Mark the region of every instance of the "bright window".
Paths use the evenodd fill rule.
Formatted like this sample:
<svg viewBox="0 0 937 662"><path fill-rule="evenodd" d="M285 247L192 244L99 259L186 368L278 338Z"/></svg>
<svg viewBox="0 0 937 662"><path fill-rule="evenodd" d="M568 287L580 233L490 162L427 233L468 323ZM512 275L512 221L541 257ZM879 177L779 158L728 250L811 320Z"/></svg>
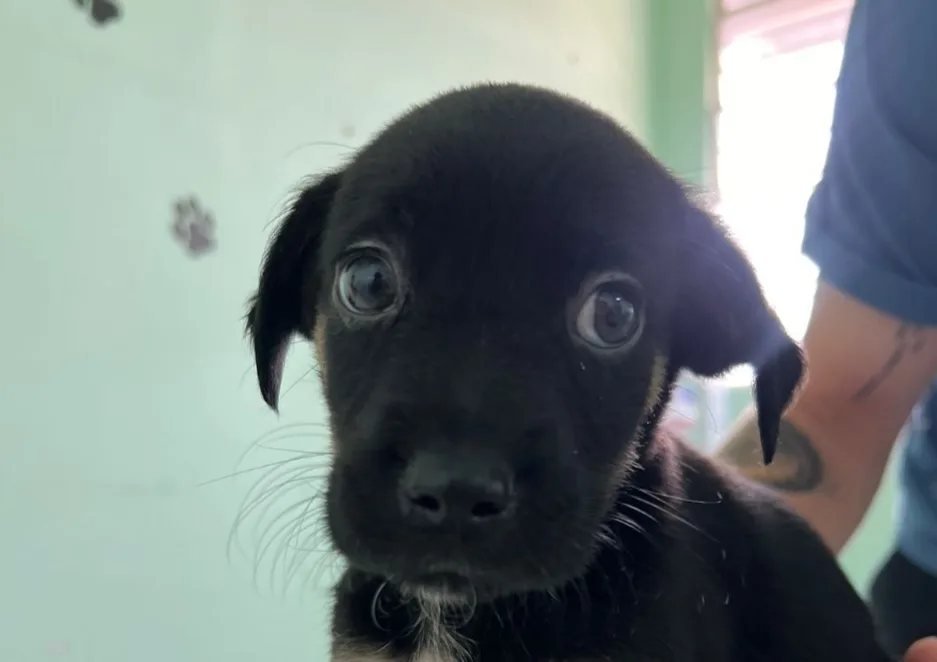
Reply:
<svg viewBox="0 0 937 662"><path fill-rule="evenodd" d="M769 39L754 34L734 38L720 53L719 93L721 110L717 123L717 168L720 203L717 210L754 264L769 302L774 306L788 332L797 339L803 336L808 320L817 273L815 267L800 253L806 203L822 171L828 145L835 94L835 85L843 54L843 34L789 50L781 50ZM726 379L732 383L750 382L750 371L738 371Z"/></svg>

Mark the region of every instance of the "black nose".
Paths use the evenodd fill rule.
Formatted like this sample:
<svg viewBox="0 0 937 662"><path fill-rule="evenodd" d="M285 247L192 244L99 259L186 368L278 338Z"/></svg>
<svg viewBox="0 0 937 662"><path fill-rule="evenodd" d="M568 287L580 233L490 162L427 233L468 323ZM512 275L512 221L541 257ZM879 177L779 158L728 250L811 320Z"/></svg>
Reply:
<svg viewBox="0 0 937 662"><path fill-rule="evenodd" d="M514 511L515 497L511 475L506 464L482 452L441 452L420 452L412 458L401 479L398 495L402 512L411 523L422 525L486 524L508 516Z"/></svg>

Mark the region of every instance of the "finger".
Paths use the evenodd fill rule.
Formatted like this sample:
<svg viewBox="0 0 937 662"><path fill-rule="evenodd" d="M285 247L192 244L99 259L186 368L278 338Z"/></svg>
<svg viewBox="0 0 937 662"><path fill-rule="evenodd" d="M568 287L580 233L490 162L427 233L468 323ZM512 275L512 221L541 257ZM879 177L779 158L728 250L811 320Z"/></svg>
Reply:
<svg viewBox="0 0 937 662"><path fill-rule="evenodd" d="M937 662L937 637L930 637L918 641L909 649L905 657L904 662Z"/></svg>

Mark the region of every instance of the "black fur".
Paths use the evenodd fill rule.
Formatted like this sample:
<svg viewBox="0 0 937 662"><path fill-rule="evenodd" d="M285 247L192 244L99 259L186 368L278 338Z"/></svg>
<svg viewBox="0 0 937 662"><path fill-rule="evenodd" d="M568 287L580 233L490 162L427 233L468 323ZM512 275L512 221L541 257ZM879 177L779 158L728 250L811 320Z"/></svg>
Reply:
<svg viewBox="0 0 937 662"><path fill-rule="evenodd" d="M247 319L263 397L275 409L285 345L294 333L317 338L335 451L328 486L327 520L332 541L351 567L336 590L333 632L337 659L416 660L421 649L434 662L583 662L587 661L882 662L866 609L818 538L774 497L668 436L657 424L675 378L682 368L710 377L745 362L756 369L755 393L766 461L773 455L780 418L803 374L801 354L765 303L753 271L717 221L694 205L679 185L638 143L610 119L579 103L548 91L516 85L485 85L448 93L410 111L359 152L348 167L308 187L282 223L271 244ZM415 523L403 513L400 487L417 457L440 457L464 477L501 471L516 498L496 517L448 527ZM609 351L586 343L580 315L591 292L608 279L635 308L642 325L631 343ZM361 251L377 251L386 261L393 303L378 317L366 319L344 306L336 276ZM450 598L434 622L462 649L427 651L427 603L445 594Z"/></svg>

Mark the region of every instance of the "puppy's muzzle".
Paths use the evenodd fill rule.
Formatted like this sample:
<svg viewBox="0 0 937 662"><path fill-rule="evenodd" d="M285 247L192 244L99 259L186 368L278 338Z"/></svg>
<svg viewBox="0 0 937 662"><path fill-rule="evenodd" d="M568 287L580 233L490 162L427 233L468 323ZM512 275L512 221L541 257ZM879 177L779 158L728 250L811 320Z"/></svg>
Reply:
<svg viewBox="0 0 937 662"><path fill-rule="evenodd" d="M472 529L483 535L485 531L504 524L512 518L516 510L517 498L512 472L507 464L494 453L478 449L464 450L455 448L419 451L412 456L400 479L397 494L401 514L406 525L443 532L452 532Z"/></svg>

